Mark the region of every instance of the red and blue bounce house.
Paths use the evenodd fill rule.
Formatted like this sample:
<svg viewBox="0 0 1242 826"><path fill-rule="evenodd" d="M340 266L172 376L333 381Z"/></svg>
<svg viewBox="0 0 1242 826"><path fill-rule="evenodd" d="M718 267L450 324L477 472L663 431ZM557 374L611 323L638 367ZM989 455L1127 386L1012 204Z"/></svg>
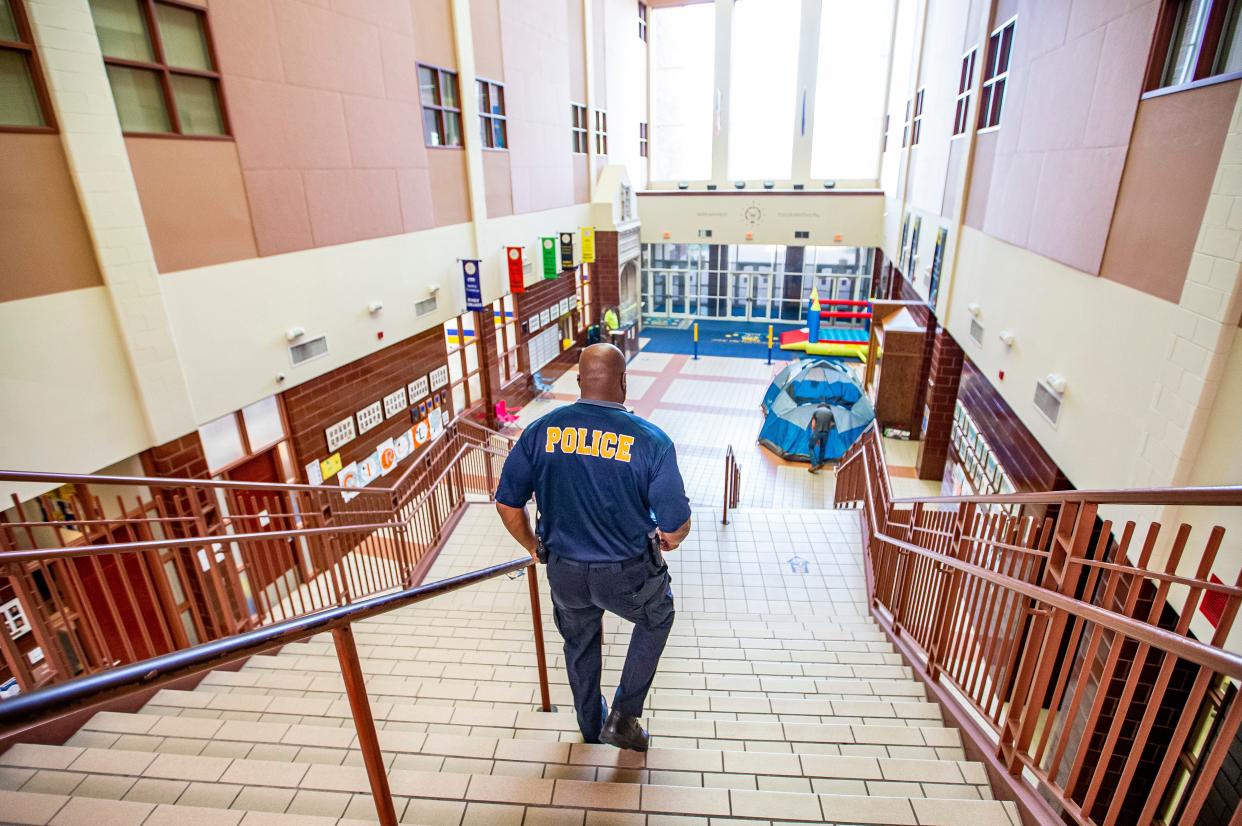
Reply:
<svg viewBox="0 0 1242 826"><path fill-rule="evenodd" d="M787 351L801 351L808 355L850 357L865 361L868 349L872 313L870 302L865 300L835 299L821 301L814 287L808 300L807 327L780 333L780 349ZM831 323L842 320L863 320L863 327L835 327ZM825 309L824 305L835 308L842 307L848 309Z"/></svg>

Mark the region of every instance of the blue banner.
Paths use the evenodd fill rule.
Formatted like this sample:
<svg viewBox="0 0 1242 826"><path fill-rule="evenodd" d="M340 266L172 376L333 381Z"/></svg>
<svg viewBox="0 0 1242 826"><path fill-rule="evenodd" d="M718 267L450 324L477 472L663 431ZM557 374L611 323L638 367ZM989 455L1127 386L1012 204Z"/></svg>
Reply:
<svg viewBox="0 0 1242 826"><path fill-rule="evenodd" d="M480 310L484 309L481 287L479 260L462 260L462 269L465 283L466 305L468 310Z"/></svg>

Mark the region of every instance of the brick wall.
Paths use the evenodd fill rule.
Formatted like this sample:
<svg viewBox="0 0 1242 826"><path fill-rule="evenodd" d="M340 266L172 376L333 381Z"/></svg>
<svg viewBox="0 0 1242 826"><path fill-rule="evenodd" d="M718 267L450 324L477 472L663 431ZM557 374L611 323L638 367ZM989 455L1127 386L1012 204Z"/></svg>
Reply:
<svg viewBox="0 0 1242 826"><path fill-rule="evenodd" d="M935 337L932 353L925 404L929 411L926 428L920 445L917 462L918 478L929 480L943 479L944 467L948 454L954 409L963 367L963 352L948 332L941 327Z"/></svg>
<svg viewBox="0 0 1242 826"><path fill-rule="evenodd" d="M593 299L595 317L590 323L598 323L605 309L619 305L620 277L618 254L619 233L615 231L596 231L596 261L591 268Z"/></svg>
<svg viewBox="0 0 1242 826"><path fill-rule="evenodd" d="M153 477L176 478L210 478L209 469L198 433L194 431L179 438L151 448L143 452L140 456L145 474Z"/></svg>
<svg viewBox="0 0 1242 826"><path fill-rule="evenodd" d="M342 419L353 416L361 409L447 363L447 349L442 328L437 326L282 393L299 479L306 482L303 467L313 460L321 460L330 455L325 434L326 428ZM341 447L340 451L343 464L364 459L386 438L398 435L412 425L413 419L409 407ZM421 399L414 399L415 409Z"/></svg>

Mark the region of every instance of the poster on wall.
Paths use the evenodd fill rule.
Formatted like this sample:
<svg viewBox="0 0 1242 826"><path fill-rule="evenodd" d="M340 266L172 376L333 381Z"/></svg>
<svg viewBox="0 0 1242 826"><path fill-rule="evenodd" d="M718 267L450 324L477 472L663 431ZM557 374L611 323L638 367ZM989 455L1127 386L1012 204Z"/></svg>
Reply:
<svg viewBox="0 0 1242 826"><path fill-rule="evenodd" d="M507 269L510 293L519 294L525 291L524 285L525 277L523 258L523 248L519 246L507 246L506 251Z"/></svg>
<svg viewBox="0 0 1242 826"><path fill-rule="evenodd" d="M371 429L382 423L384 419L382 405L381 401L377 401L357 412L356 416L358 424L358 433L365 433Z"/></svg>
<svg viewBox="0 0 1242 826"><path fill-rule="evenodd" d="M466 259L461 262L465 286L466 304L467 310L484 310L480 276L480 260Z"/></svg>
<svg viewBox="0 0 1242 826"><path fill-rule="evenodd" d="M449 380L449 372L446 364L433 370L429 375L430 391L433 392L447 385Z"/></svg>
<svg viewBox="0 0 1242 826"><path fill-rule="evenodd" d="M429 386L429 381L427 376L423 376L410 383L407 387L408 398L410 404L415 404L420 400L428 395L430 391Z"/></svg>
<svg viewBox="0 0 1242 826"><path fill-rule="evenodd" d="M408 405L408 400L405 388L401 388L384 397L383 402L384 413L386 418L391 418L398 413L405 409Z"/></svg>
<svg viewBox="0 0 1242 826"><path fill-rule="evenodd" d="M406 430L394 439L394 443L397 461L400 462L414 452L414 444L412 434L410 430Z"/></svg>
<svg viewBox="0 0 1242 826"><path fill-rule="evenodd" d="M342 468L342 461L340 453L338 451L320 462L321 470L321 478L327 480L335 476Z"/></svg>
<svg viewBox="0 0 1242 826"><path fill-rule="evenodd" d="M329 451L334 451L356 438L356 432L352 415L332 425L325 430L325 434Z"/></svg>
<svg viewBox="0 0 1242 826"><path fill-rule="evenodd" d="M320 462L316 460L309 463L305 466L307 484L316 485L322 484L324 480L322 474Z"/></svg>
<svg viewBox="0 0 1242 826"><path fill-rule="evenodd" d="M388 475L396 468L398 460L397 451L394 439L388 438L377 447L377 454L379 458L380 471L381 475Z"/></svg>
<svg viewBox="0 0 1242 826"><path fill-rule="evenodd" d="M579 231L581 240L581 260L585 263L594 263L595 259L595 250L594 227L580 227Z"/></svg>
<svg viewBox="0 0 1242 826"><path fill-rule="evenodd" d="M557 263L556 237L547 236L540 239L542 255L543 275L544 279L554 279L559 275Z"/></svg>
<svg viewBox="0 0 1242 826"><path fill-rule="evenodd" d="M427 418L422 418L412 428L413 437L416 448L420 447L430 441L431 435L430 424Z"/></svg>
<svg viewBox="0 0 1242 826"><path fill-rule="evenodd" d="M559 232L560 248L560 261L562 270L567 270L571 269L575 266L574 259L574 237L572 232Z"/></svg>
<svg viewBox="0 0 1242 826"><path fill-rule="evenodd" d="M439 436L444 430L445 422L442 416L442 409L438 404L432 407L429 418L431 439L433 439Z"/></svg>
<svg viewBox="0 0 1242 826"><path fill-rule="evenodd" d="M360 486L365 487L381 475L380 461L378 451L358 463L358 480Z"/></svg>
<svg viewBox="0 0 1242 826"><path fill-rule="evenodd" d="M527 330L528 334L532 334L536 332L540 329L540 323L539 314L534 314L527 321Z"/></svg>
<svg viewBox="0 0 1242 826"><path fill-rule="evenodd" d="M552 320L551 308L545 308L540 313L540 327L546 327Z"/></svg>
<svg viewBox="0 0 1242 826"><path fill-rule="evenodd" d="M356 462L353 462L341 468L338 474L338 485L345 488L357 488L361 487L358 472L358 466ZM357 493L341 493L345 503L356 497Z"/></svg>

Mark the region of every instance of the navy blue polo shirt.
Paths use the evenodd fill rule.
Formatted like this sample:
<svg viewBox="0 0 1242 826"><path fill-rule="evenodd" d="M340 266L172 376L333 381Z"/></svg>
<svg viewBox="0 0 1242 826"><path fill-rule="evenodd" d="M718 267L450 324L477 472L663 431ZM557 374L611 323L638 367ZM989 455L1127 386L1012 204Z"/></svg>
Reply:
<svg viewBox="0 0 1242 826"><path fill-rule="evenodd" d="M535 493L540 514L539 535L552 554L584 562L619 562L645 553L649 534L657 527L669 533L681 527L691 515L672 441L661 429L614 403L594 400L580 400L544 415L523 432L506 460L495 498L499 503L516 508L524 507Z"/></svg>

